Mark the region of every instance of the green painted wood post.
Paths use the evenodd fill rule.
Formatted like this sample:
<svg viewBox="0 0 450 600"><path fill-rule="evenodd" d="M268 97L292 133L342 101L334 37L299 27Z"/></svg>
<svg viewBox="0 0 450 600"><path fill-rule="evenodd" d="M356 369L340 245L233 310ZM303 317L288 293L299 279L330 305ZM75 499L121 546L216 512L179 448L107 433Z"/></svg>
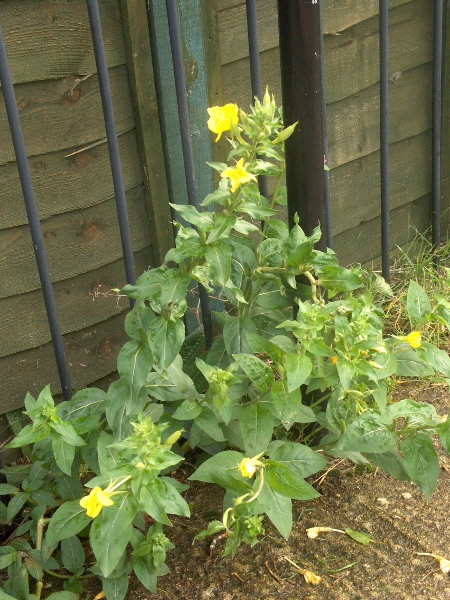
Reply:
<svg viewBox="0 0 450 600"><path fill-rule="evenodd" d="M185 59L187 90L192 139L200 201L213 190L214 180L212 171L206 162L214 160L213 139L207 127L207 109L212 103L219 104L221 95L220 64L216 18L216 0L207 2L203 0L178 0L179 12ZM169 169L170 185L175 203L187 204L187 196L175 91L170 44L165 3L158 0L149 0L155 21L156 38L153 42L157 45L159 63L155 68L159 70L161 85L162 105L160 109L161 121L168 147L170 165Z"/></svg>
<svg viewBox="0 0 450 600"><path fill-rule="evenodd" d="M172 246L174 239L166 173L163 154L163 144L160 125L160 115L156 100L149 32L147 22L147 13L146 0L121 0L121 6L124 28L129 76L136 117L140 154L144 172L147 191L147 206L150 225L154 266L159 266L164 260L165 255Z"/></svg>
<svg viewBox="0 0 450 600"><path fill-rule="evenodd" d="M214 138L207 127L207 108L212 105L221 104L222 91L221 80L221 69L217 15L217 0L179 0L178 5L184 53L188 104L199 201L214 190L215 182L213 170L206 163L222 158L221 147L214 147ZM149 9L154 25L154 38L151 42L156 49L154 65L160 84L160 114L162 131L167 145L169 186L172 202L178 204L188 204L173 68L165 2L158 0L149 0ZM190 333L198 327L198 320L194 313L197 308L197 298L193 294L189 300L190 311L186 314L187 329ZM221 310L222 304L212 302L213 310Z"/></svg>

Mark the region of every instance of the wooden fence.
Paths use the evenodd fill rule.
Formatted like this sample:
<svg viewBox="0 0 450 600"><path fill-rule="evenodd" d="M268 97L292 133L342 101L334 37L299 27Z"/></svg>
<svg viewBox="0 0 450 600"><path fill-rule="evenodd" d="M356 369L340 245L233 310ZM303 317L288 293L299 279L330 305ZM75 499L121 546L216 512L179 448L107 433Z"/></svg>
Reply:
<svg viewBox="0 0 450 600"><path fill-rule="evenodd" d="M123 319L127 304L108 291L125 283L99 92L86 9L84 0L0 0L0 20L4 30L25 136L74 388L89 384L113 373L118 350L124 342ZM172 241L168 189L176 202L186 202L164 2L152 1L156 32L153 41L155 65L153 69L145 0L101 0L100 5L138 273L161 262ZM380 256L378 29L378 0L324 0L325 55L334 247L343 263L375 261ZM431 180L431 124L433 1L429 0L391 0L390 5L391 243L402 245L412 237L411 225L424 232L429 224ZM1 413L21 406L27 390L35 395L48 382L57 393L59 384L4 107L0 96L0 383ZM206 162L226 151L224 145L211 146L211 137L206 128L206 106L234 101L246 108L251 101L245 6L241 0L180 0L193 139L201 194L209 193L213 180ZM276 0L257 1L263 82L281 101ZM444 88L443 199L443 232L448 229L450 140L448 115L450 50L447 36ZM161 130L166 135L171 168L165 171ZM157 107L154 78L160 81L162 106Z"/></svg>

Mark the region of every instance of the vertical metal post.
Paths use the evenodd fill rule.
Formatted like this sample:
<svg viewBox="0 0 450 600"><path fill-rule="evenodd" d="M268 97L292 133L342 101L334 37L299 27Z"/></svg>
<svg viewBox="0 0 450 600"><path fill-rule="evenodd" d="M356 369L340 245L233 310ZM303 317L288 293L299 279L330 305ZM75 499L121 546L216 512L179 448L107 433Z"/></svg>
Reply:
<svg viewBox="0 0 450 600"><path fill-rule="evenodd" d="M444 4L443 0L435 0L434 5L434 33L433 76L433 106L432 129L432 240L433 246L436 251L439 247L440 243L441 231L440 221L441 215L441 147L442 105L442 74L443 52L443 14Z"/></svg>
<svg viewBox="0 0 450 600"><path fill-rule="evenodd" d="M20 119L2 30L0 26L0 77L8 119L18 167L26 208L35 255L51 334L62 391L65 399L69 400L72 395L72 390L62 335L53 292L50 274L36 202Z"/></svg>
<svg viewBox="0 0 450 600"><path fill-rule="evenodd" d="M380 165L381 187L381 240L382 262L382 275L388 284L390 280L390 237L389 206L389 94L388 90L389 80L389 37L388 33L389 21L389 7L388 0L379 0L380 53Z"/></svg>
<svg viewBox="0 0 450 600"><path fill-rule="evenodd" d="M309 236L316 225L326 226L326 214L324 192L323 110L321 64L320 7L318 1L308 2L301 0L278 0L278 9L283 112L286 126L298 120L299 124L294 133L286 142L286 154L288 201L288 214L291 225L296 212L300 218L300 224ZM318 246L320 250L326 251L326 236L322 236Z"/></svg>
<svg viewBox="0 0 450 600"><path fill-rule="evenodd" d="M323 22L323 5L321 0L319 4L320 10L320 18L321 68L322 100L323 132L324 167L324 191L325 201L326 223L326 235L327 245L329 248L333 248L332 235L331 193L330 186L330 174L328 162L328 140L327 119L326 96L325 73L325 56L324 45Z"/></svg>
<svg viewBox="0 0 450 600"><path fill-rule="evenodd" d="M99 9L97 0L87 0L87 6L92 36L99 83L111 166L122 245L127 282L133 285L136 281L134 259L123 177L120 156L110 84L102 31ZM131 298L129 303L133 306L134 302Z"/></svg>
<svg viewBox="0 0 450 600"><path fill-rule="evenodd" d="M175 80L181 135L188 199L189 204L199 209L198 191L195 173L195 165L191 137L188 106L186 94L186 80L184 68L183 52L179 19L176 0L166 0L166 4ZM208 348L212 345L213 337L211 314L208 296L204 287L198 284L206 347Z"/></svg>
<svg viewBox="0 0 450 600"><path fill-rule="evenodd" d="M256 4L256 0L246 0L247 27L250 63L251 84L252 92L252 98L257 98L262 102L262 92L261 75L259 51L258 30ZM264 176L258 176L259 189L262 196L268 199L268 189L267 178Z"/></svg>

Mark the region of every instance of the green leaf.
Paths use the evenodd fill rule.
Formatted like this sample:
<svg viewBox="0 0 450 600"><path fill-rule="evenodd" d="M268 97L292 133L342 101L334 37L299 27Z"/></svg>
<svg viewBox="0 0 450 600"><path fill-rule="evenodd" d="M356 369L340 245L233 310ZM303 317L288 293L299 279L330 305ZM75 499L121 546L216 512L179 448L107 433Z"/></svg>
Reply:
<svg viewBox="0 0 450 600"><path fill-rule="evenodd" d="M237 468L244 457L242 453L230 450L221 452L213 456L200 465L194 473L188 478L191 480L200 481L208 483L214 483L226 488L235 490L239 493L243 493L248 492L251 488L247 480L244 479Z"/></svg>
<svg viewBox="0 0 450 600"><path fill-rule="evenodd" d="M175 487L174 480L167 477L161 477L160 480L165 489L165 499L164 503L166 512L170 514L174 514L190 518L190 511L189 506L182 496L180 494Z"/></svg>
<svg viewBox="0 0 450 600"><path fill-rule="evenodd" d="M130 297L139 300L151 300L155 297L158 297L160 292L160 281L165 270L162 266L145 272L137 279L136 285L127 284L120 292L127 294Z"/></svg>
<svg viewBox="0 0 450 600"><path fill-rule="evenodd" d="M72 536L72 537L61 540L61 559L64 566L69 572L75 573L81 569L84 565L85 559L85 554L83 546L81 542L77 536Z"/></svg>
<svg viewBox="0 0 450 600"><path fill-rule="evenodd" d="M287 354L285 358L287 375L288 391L291 392L298 388L305 383L311 373L312 367L312 362L308 356L302 356L296 352L294 353Z"/></svg>
<svg viewBox="0 0 450 600"><path fill-rule="evenodd" d="M232 251L230 246L225 241L207 245L205 257L209 264L211 269L212 283L217 286L224 286L230 277L231 271L231 263Z"/></svg>
<svg viewBox="0 0 450 600"><path fill-rule="evenodd" d="M429 501L436 487L439 474L439 459L434 447L433 442L425 433L420 432L415 435L405 438L401 443L401 447L404 457L404 465L410 476L419 486L428 501Z"/></svg>
<svg viewBox="0 0 450 600"><path fill-rule="evenodd" d="M147 486L141 488L140 495L140 503L139 508L144 511L157 521L166 525L171 526L171 523L167 516L165 508L165 488L163 483L159 479L155 479L152 483Z"/></svg>
<svg viewBox="0 0 450 600"><path fill-rule="evenodd" d="M179 353L185 337L185 330L183 322L179 319L174 321L160 317L156 317L151 323L148 332L149 344L155 361L154 368L158 371L163 371L171 364Z"/></svg>
<svg viewBox="0 0 450 600"><path fill-rule="evenodd" d="M117 361L118 370L120 377L126 379L132 392L132 397L127 401L133 404L146 380L148 374L152 368L153 360L151 352L147 345L135 340L133 340L124 345L119 354Z"/></svg>
<svg viewBox="0 0 450 600"><path fill-rule="evenodd" d="M410 481L411 479L396 448L387 452L381 453L364 453L368 460L399 481Z"/></svg>
<svg viewBox="0 0 450 600"><path fill-rule="evenodd" d="M79 594L74 593L69 591L59 591L61 592L56 592L47 597L46 600L79 600Z"/></svg>
<svg viewBox="0 0 450 600"><path fill-rule="evenodd" d="M372 539L370 535L362 532L355 531L349 528L346 528L345 531L350 537L359 543L365 545L372 543L370 542L375 543L375 540Z"/></svg>
<svg viewBox="0 0 450 600"><path fill-rule="evenodd" d="M161 307L171 311L173 316L180 318L182 317L187 307L186 300L187 291L191 280L189 276L185 275L182 275L178 269L170 269L166 271L161 279L161 292L160 301Z"/></svg>
<svg viewBox="0 0 450 600"><path fill-rule="evenodd" d="M80 506L79 500L66 502L59 507L52 517L47 530L46 539L49 546L51 546L63 539L71 537L77 534L91 522L91 518L87 516L85 509Z"/></svg>
<svg viewBox="0 0 450 600"><path fill-rule="evenodd" d="M351 386L351 382L354 376L356 371L355 366L352 362L346 360L339 356L336 366L338 373L341 385L344 390L349 390Z"/></svg>
<svg viewBox="0 0 450 600"><path fill-rule="evenodd" d="M276 493L298 500L310 500L320 496L320 494L301 477L300 477L296 471L291 469L284 463L269 460L265 469L265 474L268 484Z"/></svg>
<svg viewBox="0 0 450 600"><path fill-rule="evenodd" d="M57 433L65 442L74 446L82 446L86 445L84 440L77 434L73 426L70 422L59 420L51 421L50 424L51 429Z"/></svg>
<svg viewBox="0 0 450 600"><path fill-rule="evenodd" d="M137 503L129 491L114 496L114 505L104 508L98 517L93 520L90 531L90 542L96 558L98 566L102 572L104 577L108 577L112 572L121 558L131 537L133 527L132 523L137 511Z"/></svg>
<svg viewBox="0 0 450 600"><path fill-rule="evenodd" d="M446 377L450 377L450 358L448 354L445 350L440 349L431 344L424 342L422 345L425 351L425 357L429 362L438 372L443 374Z"/></svg>
<svg viewBox="0 0 450 600"><path fill-rule="evenodd" d="M189 400L185 400L176 410L172 416L174 419L179 420L185 421L192 420L199 416L202 411L202 406L198 402Z"/></svg>
<svg viewBox="0 0 450 600"><path fill-rule="evenodd" d="M247 317L233 316L226 320L223 330L223 337L226 349L230 358L233 354L246 353L251 353L251 349L247 341L247 333L256 334L256 327L251 318Z"/></svg>
<svg viewBox="0 0 450 600"><path fill-rule="evenodd" d="M364 413L356 418L353 422L349 424L346 430L335 445L336 450L354 451L359 452L384 453L395 449L397 444L397 438L396 433L383 423L374 415L370 413Z"/></svg>
<svg viewBox="0 0 450 600"><path fill-rule="evenodd" d="M268 409L260 403L255 403L243 408L240 420L242 436L244 441L246 453L252 457L266 450L269 443L272 437L274 424L272 415Z"/></svg>
<svg viewBox="0 0 450 600"><path fill-rule="evenodd" d="M211 244L219 240L228 238L229 235L237 219L236 215L228 216L224 213L219 213L216 217L214 227L210 231L207 240L206 244Z"/></svg>
<svg viewBox="0 0 450 600"><path fill-rule="evenodd" d="M10 522L19 512L25 504L31 495L30 493L20 492L11 498L8 504L7 511L7 521Z"/></svg>
<svg viewBox="0 0 450 600"><path fill-rule="evenodd" d="M196 226L203 226L207 225L212 226L213 224L213 217L211 213L206 211L201 213L194 207L189 205L185 205L175 204L170 203L170 206L175 209L176 213L180 216L187 222L192 224Z"/></svg>
<svg viewBox="0 0 450 600"><path fill-rule="evenodd" d="M285 355L284 349L275 343L257 334L248 333L246 336L249 345L254 354L266 354L276 363L282 363L283 356Z"/></svg>
<svg viewBox="0 0 450 600"><path fill-rule="evenodd" d="M195 419L195 423L204 431L214 440L220 442L225 441L225 438L221 429L217 421L217 418L212 410L208 407L204 407L201 413Z"/></svg>
<svg viewBox="0 0 450 600"><path fill-rule="evenodd" d="M70 477L65 475L56 479L56 487L59 494L63 500L68 501L75 500L81 498L84 494L83 486L77 477Z"/></svg>
<svg viewBox="0 0 450 600"><path fill-rule="evenodd" d="M421 359L412 348L396 353L397 367L396 375L417 378L430 376L434 375L434 370L429 364Z"/></svg>
<svg viewBox="0 0 450 600"><path fill-rule="evenodd" d="M143 586L153 593L153 594L157 594L157 578L155 574L155 570L151 560L151 556L148 555L144 556L133 557L132 562L133 569L137 577Z"/></svg>
<svg viewBox="0 0 450 600"><path fill-rule="evenodd" d="M71 474L71 469L73 462L75 454L75 447L71 444L60 438L54 438L52 441L52 449L54 456L56 462L59 468L66 474L70 476Z"/></svg>
<svg viewBox="0 0 450 600"><path fill-rule="evenodd" d="M443 423L439 429L439 437L444 448L447 452L449 455L450 453L450 419L447 415L447 419Z"/></svg>
<svg viewBox="0 0 450 600"><path fill-rule="evenodd" d="M17 448L34 443L40 441L44 439L48 436L50 432L50 426L46 423L42 423L36 426L34 423L25 426L20 432L12 441L7 444L6 448Z"/></svg>
<svg viewBox="0 0 450 600"><path fill-rule="evenodd" d="M389 405L383 415L383 421L389 424L395 419L402 417L413 417L415 422L419 421L421 423L425 424L430 423L432 424L440 422L439 418L433 405L425 402L419 402L408 399L404 399Z"/></svg>
<svg viewBox="0 0 450 600"><path fill-rule="evenodd" d="M244 372L250 379L255 386L264 392L266 392L274 382L274 375L272 370L268 364L252 354L234 354L233 357L238 363Z"/></svg>
<svg viewBox="0 0 450 600"><path fill-rule="evenodd" d="M278 463L283 464L297 473L300 477L305 478L316 473L321 470L327 465L327 461L323 455L302 444L291 442L286 442L269 452L270 458Z"/></svg>
<svg viewBox="0 0 450 600"><path fill-rule="evenodd" d="M19 568L14 569L8 578L3 587L5 595L11 593L16 600L29 600L29 578L27 569L24 563Z"/></svg>
<svg viewBox="0 0 450 600"><path fill-rule="evenodd" d="M292 502L290 498L286 496L276 493L265 481L259 499L267 515L282 536L287 540L289 536L292 528Z"/></svg>
<svg viewBox="0 0 450 600"><path fill-rule="evenodd" d="M120 576L112 578L102 578L102 585L105 595L108 600L124 600L127 594L129 583L129 578L126 572Z"/></svg>
<svg viewBox="0 0 450 600"><path fill-rule="evenodd" d="M147 306L143 300L137 300L134 307L127 315L125 319L125 330L129 337L135 340L142 341L142 334L146 332L151 322L155 317L155 315L151 308Z"/></svg>
<svg viewBox="0 0 450 600"><path fill-rule="evenodd" d="M8 594L1 588L0 589L0 600L17 600L17 596L12 596ZM5 568L4 566L3 568ZM28 598L26 599L28 600Z"/></svg>
<svg viewBox="0 0 450 600"><path fill-rule="evenodd" d="M324 269L323 275L320 278L320 284L327 288L334 290L345 292L351 291L359 288L362 284L362 278L357 273L339 266L334 266L328 267L327 265Z"/></svg>
<svg viewBox="0 0 450 600"><path fill-rule="evenodd" d="M302 404L302 397L301 390L297 389L292 392L288 392L287 381L278 380L273 383L271 391L273 402L275 416L279 418L286 430L289 430L293 423L311 423L317 421L314 411L309 407Z"/></svg>
<svg viewBox="0 0 450 600"><path fill-rule="evenodd" d="M6 495L13 494L19 491L19 490L20 489L15 486L5 483L4 484L0 484L0 496Z"/></svg>
<svg viewBox="0 0 450 600"><path fill-rule="evenodd" d="M432 310L431 304L426 293L420 285L415 281L411 280L408 288L406 308L410 322L414 325L423 320Z"/></svg>

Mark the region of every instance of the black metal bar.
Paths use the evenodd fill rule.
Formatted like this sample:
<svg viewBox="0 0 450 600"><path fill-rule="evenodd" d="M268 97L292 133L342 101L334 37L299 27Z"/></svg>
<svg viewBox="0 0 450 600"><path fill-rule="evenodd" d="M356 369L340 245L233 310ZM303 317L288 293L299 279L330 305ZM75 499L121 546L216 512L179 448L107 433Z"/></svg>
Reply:
<svg viewBox="0 0 450 600"><path fill-rule="evenodd" d="M322 96L323 135L324 165L324 192L325 200L326 222L326 234L327 246L332 249L333 245L332 238L332 222L331 201L330 178L328 155L328 140L327 117L326 96L325 73L324 39L323 28L323 2L320 0L319 4L320 10L320 38L321 50L320 54L321 58L321 74Z"/></svg>
<svg viewBox="0 0 450 600"><path fill-rule="evenodd" d="M99 9L97 0L86 0L92 36L99 83L111 166L122 245L127 282L133 285L136 281L134 259L123 177L121 165L120 154L115 122L114 111L110 86ZM130 303L133 307L134 302L130 298Z"/></svg>
<svg viewBox="0 0 450 600"><path fill-rule="evenodd" d="M300 218L300 224L308 235L320 224L324 227L326 223L326 213L324 195L324 168L322 98L320 22L320 8L317 2L304 2L304 0L278 0L278 9L283 113L286 126L298 120L299 124L294 133L286 142L286 161L287 171L286 178L288 193L288 214L291 225L296 212ZM326 250L326 236L323 236L319 244L319 250Z"/></svg>
<svg viewBox="0 0 450 600"><path fill-rule="evenodd" d="M252 98L257 98L262 102L262 89L260 64L257 17L256 4L256 0L246 0L247 27L250 63L251 84L252 92ZM258 181L259 189L262 196L268 199L268 185L266 176L259 176Z"/></svg>
<svg viewBox="0 0 450 600"><path fill-rule="evenodd" d="M21 124L2 30L0 25L0 77L8 119L20 177L35 255L50 329L63 396L67 401L72 397L72 391L67 360L52 286L50 274L36 202Z"/></svg>
<svg viewBox="0 0 450 600"><path fill-rule="evenodd" d="M176 92L180 125L181 138L186 180L188 199L189 204L200 210L198 191L195 172L195 165L192 145L186 89L186 82L184 66L181 33L176 0L166 0L166 5L175 81ZM204 287L198 284L199 294L206 347L208 348L212 345L213 337L212 322L208 296Z"/></svg>
<svg viewBox="0 0 450 600"><path fill-rule="evenodd" d="M380 166L381 188L381 241L382 263L382 274L385 280L389 283L390 279L390 233L389 210L389 94L388 90L389 80L389 9L388 0L379 0L380 53Z"/></svg>
<svg viewBox="0 0 450 600"><path fill-rule="evenodd" d="M440 220L441 216L441 136L442 114L442 74L443 52L443 22L444 0L435 0L434 7L434 53L433 57L434 61L433 72L433 108L432 131L432 242L435 250L439 249L441 234Z"/></svg>

